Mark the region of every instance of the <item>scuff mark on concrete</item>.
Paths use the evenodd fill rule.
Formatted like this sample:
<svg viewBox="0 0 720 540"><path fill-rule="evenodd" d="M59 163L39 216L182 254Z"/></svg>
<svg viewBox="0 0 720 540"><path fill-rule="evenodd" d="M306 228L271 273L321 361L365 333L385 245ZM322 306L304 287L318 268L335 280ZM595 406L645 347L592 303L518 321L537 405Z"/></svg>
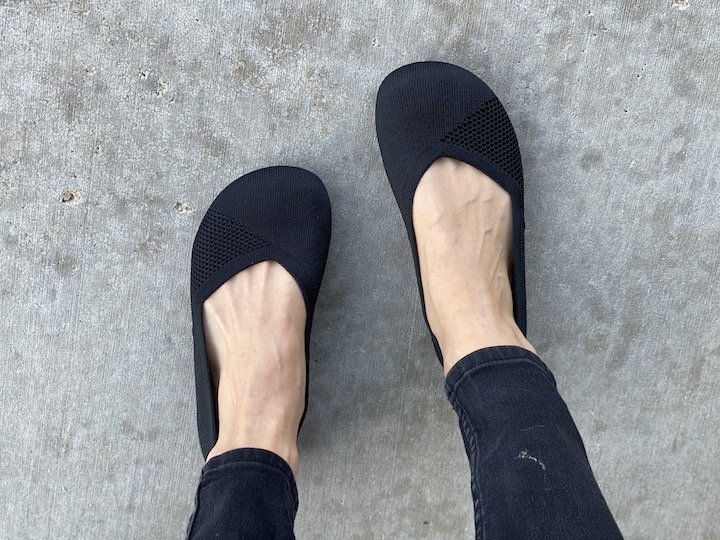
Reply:
<svg viewBox="0 0 720 540"><path fill-rule="evenodd" d="M689 0L672 0L672 7L679 10L684 10L688 8L689 6Z"/></svg>
<svg viewBox="0 0 720 540"><path fill-rule="evenodd" d="M83 203L85 199L82 195L78 190L70 189L66 189L62 194L60 199L61 203L68 205L75 205Z"/></svg>
<svg viewBox="0 0 720 540"><path fill-rule="evenodd" d="M53 269L62 277L69 277L75 272L79 265L78 260L72 255L57 255L51 262Z"/></svg>
<svg viewBox="0 0 720 540"><path fill-rule="evenodd" d="M75 14L80 15L84 15L90 11L91 6L91 2L88 0L73 0L70 5L70 10Z"/></svg>
<svg viewBox="0 0 720 540"><path fill-rule="evenodd" d="M194 212L194 209L184 202L176 202L176 203L173 209L175 213L182 214L188 214Z"/></svg>
<svg viewBox="0 0 720 540"><path fill-rule="evenodd" d="M533 461L543 469L543 471L546 471L546 467L544 463L539 459L531 454L526 450L522 450L515 459L521 459Z"/></svg>
<svg viewBox="0 0 720 540"><path fill-rule="evenodd" d="M243 57L236 60L233 63L232 71L240 80L245 85L249 85L257 89L261 89L267 86L262 72L263 68L248 58Z"/></svg>
<svg viewBox="0 0 720 540"><path fill-rule="evenodd" d="M146 431L141 430L131 423L127 421L122 421L120 428L120 432L126 437L133 441L140 442L149 442L151 443L156 441L159 435L159 429L155 428L151 428Z"/></svg>
<svg viewBox="0 0 720 540"><path fill-rule="evenodd" d="M167 82L162 80L158 80L154 87L154 92L155 90L156 95L161 96L165 94L168 90L168 84Z"/></svg>

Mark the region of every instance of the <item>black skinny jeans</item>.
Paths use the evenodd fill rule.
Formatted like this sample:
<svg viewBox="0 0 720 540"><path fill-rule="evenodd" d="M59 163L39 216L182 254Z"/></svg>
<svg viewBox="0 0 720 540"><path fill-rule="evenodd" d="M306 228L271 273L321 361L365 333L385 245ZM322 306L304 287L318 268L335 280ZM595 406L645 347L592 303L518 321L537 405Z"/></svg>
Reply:
<svg viewBox="0 0 720 540"><path fill-rule="evenodd" d="M622 537L592 473L581 438L549 370L536 355L517 347L504 346L481 349L460 360L446 377L445 391L457 414L470 465L477 539L613 539ZM188 528L189 538L292 539L294 519L298 508L298 496L292 472L285 461L267 450L240 449L227 452L210 460L204 467L197 494L196 509Z"/></svg>

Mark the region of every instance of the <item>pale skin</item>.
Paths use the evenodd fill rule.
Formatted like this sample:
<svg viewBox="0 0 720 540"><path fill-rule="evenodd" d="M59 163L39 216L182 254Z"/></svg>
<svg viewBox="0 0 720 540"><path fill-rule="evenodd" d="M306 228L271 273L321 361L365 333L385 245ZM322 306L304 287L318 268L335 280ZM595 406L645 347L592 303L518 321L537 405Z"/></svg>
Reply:
<svg viewBox="0 0 720 540"><path fill-rule="evenodd" d="M498 184L470 165L448 158L439 158L424 174L415 193L413 215L428 322L443 352L445 375L461 358L478 349L498 345L514 345L535 352L514 321L510 280L512 245L510 197ZM299 460L296 438L305 398L305 333L306 311L302 294L296 282L282 266L274 262L262 262L243 270L225 283L206 300L203 307L206 342L211 369L218 392L219 436L207 459L233 449L248 447L266 449L282 457L297 475Z"/></svg>

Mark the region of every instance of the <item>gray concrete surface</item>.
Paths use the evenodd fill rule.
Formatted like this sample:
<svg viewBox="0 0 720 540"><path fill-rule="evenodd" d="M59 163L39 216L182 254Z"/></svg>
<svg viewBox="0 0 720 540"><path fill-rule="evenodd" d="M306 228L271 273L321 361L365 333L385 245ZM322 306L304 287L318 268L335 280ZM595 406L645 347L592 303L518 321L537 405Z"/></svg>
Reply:
<svg viewBox="0 0 720 540"><path fill-rule="evenodd" d="M462 64L482 76L503 99L517 128L526 169L529 336L553 370L583 436L597 477L626 538L720 538L719 444L720 330L718 315L720 120L720 3L707 1L567 2L382 1L102 2L95 0L0 0L0 242L1 413L0 538L172 538L183 536L201 464L195 429L188 289L190 242L204 210L224 184L258 166L281 163L307 167L325 179L334 207L334 235L314 333L309 417L301 437L300 509L296 525L299 538L471 538L473 533L467 464L453 414L442 393L442 377L423 326L408 246L382 167L373 129L373 98L379 82L392 69L413 60L440 59Z"/></svg>

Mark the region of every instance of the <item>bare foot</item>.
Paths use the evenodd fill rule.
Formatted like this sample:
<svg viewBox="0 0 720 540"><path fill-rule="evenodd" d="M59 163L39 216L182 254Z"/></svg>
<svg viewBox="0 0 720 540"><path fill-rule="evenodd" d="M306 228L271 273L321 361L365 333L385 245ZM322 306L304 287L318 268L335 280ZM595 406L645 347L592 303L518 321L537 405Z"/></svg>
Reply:
<svg viewBox="0 0 720 540"><path fill-rule="evenodd" d="M440 158L434 162L421 179L414 197L413 220L418 250L424 296L429 324L440 345L444 359L444 370L446 374L459 359L478 349L498 345L514 345L536 352L516 325L513 314L513 302L509 276L512 268L512 225L511 202L509 194L489 177L468 164L449 158Z"/></svg>
<svg viewBox="0 0 720 540"><path fill-rule="evenodd" d="M259 448L271 451L286 460L296 475L299 461L296 441L299 423L304 409L306 372L305 343L306 310L302 294L295 280L279 263L261 262L242 271L226 282L204 302L203 311L206 343L209 361L218 396L219 434L217 443L208 455L208 459L227 451L238 448Z"/></svg>

